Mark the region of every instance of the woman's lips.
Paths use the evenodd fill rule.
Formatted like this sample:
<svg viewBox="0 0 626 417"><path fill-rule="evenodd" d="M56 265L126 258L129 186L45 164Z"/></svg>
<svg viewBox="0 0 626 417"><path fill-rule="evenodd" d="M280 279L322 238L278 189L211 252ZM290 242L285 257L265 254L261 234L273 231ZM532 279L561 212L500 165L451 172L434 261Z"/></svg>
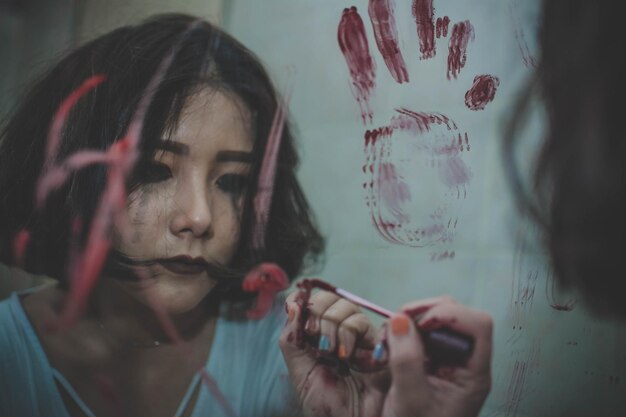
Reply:
<svg viewBox="0 0 626 417"><path fill-rule="evenodd" d="M201 273L206 271L207 265L206 261L199 259L199 260L186 257L175 257L177 258L172 258L160 260L159 263L161 265L166 269L176 274L188 275L192 275Z"/></svg>

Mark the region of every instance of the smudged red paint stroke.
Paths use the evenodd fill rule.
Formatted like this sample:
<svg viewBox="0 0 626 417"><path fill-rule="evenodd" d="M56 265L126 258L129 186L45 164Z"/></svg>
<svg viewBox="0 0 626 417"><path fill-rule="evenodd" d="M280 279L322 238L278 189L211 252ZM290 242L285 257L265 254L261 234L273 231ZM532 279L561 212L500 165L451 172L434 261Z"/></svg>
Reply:
<svg viewBox="0 0 626 417"><path fill-rule="evenodd" d="M520 21L516 7L516 0L513 0L509 5L510 13L512 22L512 26L514 30L514 35L519 49L522 57L522 60L525 66L531 68L537 68L537 60L531 52L527 42L525 36L522 23Z"/></svg>
<svg viewBox="0 0 626 417"><path fill-rule="evenodd" d="M556 280L553 273L550 273L546 281L546 297L548 301L551 308L557 311L561 311L568 312L573 310L578 301L578 299L574 297L571 298L566 301L557 301L557 294L558 290Z"/></svg>
<svg viewBox="0 0 626 417"><path fill-rule="evenodd" d="M393 0L370 0L368 10L377 46L383 58L386 65L395 81L399 83L409 82L409 78L405 63L398 42L398 31L396 25L394 13L395 5Z"/></svg>
<svg viewBox="0 0 626 417"><path fill-rule="evenodd" d="M434 57L436 53L435 36L434 11L433 1L431 0L413 0L412 11L417 27L417 33L420 45L421 59L428 59Z"/></svg>
<svg viewBox="0 0 626 417"><path fill-rule="evenodd" d="M484 109L486 105L494 99L496 91L499 85L499 80L497 77L490 75L477 75L474 79L472 87L465 93L465 105L471 110L480 110Z"/></svg>
<svg viewBox="0 0 626 417"><path fill-rule="evenodd" d="M364 124L372 121L372 112L369 103L369 98L375 85L375 63L370 52L364 25L356 7L344 8L338 30L338 41L340 48L348 66L352 82L352 92L359 105L362 119Z"/></svg>
<svg viewBox="0 0 626 417"><path fill-rule="evenodd" d="M252 236L252 246L254 251L258 252L264 248L265 242L265 232L269 214L272 199L276 166L286 115L286 109L290 95L288 94L284 103L280 102L277 107L268 136L267 143L260 170L256 194L253 203L255 219Z"/></svg>
<svg viewBox="0 0 626 417"><path fill-rule="evenodd" d="M442 37L447 37L450 20L448 16L444 16L443 18L439 17L436 21L436 36L438 39Z"/></svg>
<svg viewBox="0 0 626 417"><path fill-rule="evenodd" d="M276 264L272 263L262 263L248 273L245 278L242 285L243 290L247 292L256 292L257 296L255 306L246 312L249 319L260 319L266 316L269 311L270 311L275 294L288 288L289 282L286 274L282 268Z"/></svg>
<svg viewBox="0 0 626 417"><path fill-rule="evenodd" d="M430 167L436 169L444 191L455 190L458 200L466 195L465 187L469 182L471 174L461 157L461 152L469 150L469 140L466 133L462 135L458 130L456 124L443 115L435 113L419 113L403 108L396 111L400 114L392 118L390 125L365 132L365 162L362 168L367 178L362 187L366 190L366 201L373 224L384 239L392 243L416 247L421 247L451 240L450 227L456 227L456 219L444 219L445 211L443 197L439 207L420 219L421 225L417 225L406 208L411 199L411 193L408 181L399 170L397 164L391 159L394 132L409 132L417 149L435 162Z"/></svg>
<svg viewBox="0 0 626 417"><path fill-rule="evenodd" d="M467 57L467 49L469 41L474 39L474 29L472 24L467 20L454 24L449 42L448 51L448 60L447 79L457 78L460 71L465 65Z"/></svg>

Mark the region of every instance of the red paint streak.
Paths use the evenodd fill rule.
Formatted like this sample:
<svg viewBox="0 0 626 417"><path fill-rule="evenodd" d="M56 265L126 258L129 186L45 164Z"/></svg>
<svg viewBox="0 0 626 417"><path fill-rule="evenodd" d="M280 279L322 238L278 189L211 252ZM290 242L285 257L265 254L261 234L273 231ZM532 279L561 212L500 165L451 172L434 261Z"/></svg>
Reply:
<svg viewBox="0 0 626 417"><path fill-rule="evenodd" d="M507 390L507 398L508 398L506 406L507 410L506 415L508 417L515 417L520 403L522 399L527 367L527 362L516 360L514 366L513 374Z"/></svg>
<svg viewBox="0 0 626 417"><path fill-rule="evenodd" d="M23 265L25 255L28 244L31 236L29 230L20 230L16 235L13 240L13 254L16 265Z"/></svg>
<svg viewBox="0 0 626 417"><path fill-rule="evenodd" d="M286 117L286 108L289 97L288 93L285 103L279 103L276 110L269 133L260 171L259 175L257 191L253 203L255 219L252 235L252 246L255 251L259 252L265 247L265 232L270 210L273 193L276 165Z"/></svg>
<svg viewBox="0 0 626 417"><path fill-rule="evenodd" d="M58 149L61 139L62 132L70 111L80 99L90 91L106 80L106 75L102 74L98 74L91 77L86 80L76 89L69 94L61 103L53 118L48 134L46 146L46 155L44 165L37 184L36 193L36 204L38 208L41 208L48 194L55 189L62 185L65 181L66 176L58 179L58 174L54 174L50 172L55 166Z"/></svg>
<svg viewBox="0 0 626 417"><path fill-rule="evenodd" d="M444 16L443 18L439 17L436 21L436 36L438 39L442 37L447 37L450 20L448 16Z"/></svg>
<svg viewBox="0 0 626 417"><path fill-rule="evenodd" d="M111 415L114 417L123 417L125 414L123 405L118 392L110 378L103 375L97 375L95 378L98 389L104 401L107 405Z"/></svg>
<svg viewBox="0 0 626 417"><path fill-rule="evenodd" d="M255 307L247 311L247 317L250 319L260 319L266 316L270 310L276 293L284 290L289 287L289 282L286 274L281 267L276 264L270 263L262 263L248 273L244 279L242 285L243 290L247 292L257 292Z"/></svg>
<svg viewBox="0 0 626 417"><path fill-rule="evenodd" d="M462 22L456 23L453 27L451 36L449 41L448 52L448 63L447 78L449 79L457 77L460 71L465 65L467 57L467 47L470 40L474 40L474 29L471 23L467 20Z"/></svg>
<svg viewBox="0 0 626 417"><path fill-rule="evenodd" d="M445 252L432 254L430 260L434 262L436 262L455 258L455 251L443 251Z"/></svg>
<svg viewBox="0 0 626 417"><path fill-rule="evenodd" d="M369 48L365 27L356 7L344 8L341 20L338 27L338 41L340 48L348 66L352 82L352 92L359 105L363 123L372 122L372 112L369 105L369 98L375 85L375 62L372 57Z"/></svg>
<svg viewBox="0 0 626 417"><path fill-rule="evenodd" d="M397 83L409 82L408 74L405 63L398 44L398 34L394 14L395 5L393 0L370 0L368 10L377 46L392 76Z"/></svg>
<svg viewBox="0 0 626 417"><path fill-rule="evenodd" d="M519 18L518 13L515 9L516 9L516 1L512 1L509 6L510 8L510 13L512 21L512 26L514 30L514 35L519 49L522 57L522 61L526 67L533 68L537 68L537 60L531 52L525 37L523 26Z"/></svg>
<svg viewBox="0 0 626 417"><path fill-rule="evenodd" d="M405 223L410 221L409 215L403 211L402 207L405 202L410 201L411 197L408 186L402 177L396 172L396 168L391 162L385 162L380 164L380 172L378 178L378 187L380 191L381 200L387 207L396 221L400 223Z"/></svg>
<svg viewBox="0 0 626 417"><path fill-rule="evenodd" d="M497 77L490 75L477 75L474 79L472 87L465 93L465 105L471 110L480 110L484 109L486 105L494 99L496 91L499 85L499 80Z"/></svg>
<svg viewBox="0 0 626 417"><path fill-rule="evenodd" d="M578 299L574 297L564 302L557 301L557 293L558 291L556 281L551 273L546 282L546 297L551 308L557 311L561 311L566 312L572 311L575 307L578 301Z"/></svg>
<svg viewBox="0 0 626 417"><path fill-rule="evenodd" d="M434 13L433 0L413 0L412 11L417 27L417 33L420 45L421 59L428 59L434 57L436 53L435 36Z"/></svg>
<svg viewBox="0 0 626 417"><path fill-rule="evenodd" d="M204 367L199 370L202 379L205 385L209 389L228 417L237 417L237 415L231 406L227 399L221 391L215 379L209 374L207 370Z"/></svg>

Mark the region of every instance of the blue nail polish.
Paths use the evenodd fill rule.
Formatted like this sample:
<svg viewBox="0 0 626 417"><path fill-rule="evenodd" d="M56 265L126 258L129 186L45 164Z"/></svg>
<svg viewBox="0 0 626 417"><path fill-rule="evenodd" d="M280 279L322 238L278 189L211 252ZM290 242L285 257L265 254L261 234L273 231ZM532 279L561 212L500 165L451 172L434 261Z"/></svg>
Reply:
<svg viewBox="0 0 626 417"><path fill-rule="evenodd" d="M326 351L330 350L330 342L328 337L324 335L321 335L320 337L318 346L319 350Z"/></svg>
<svg viewBox="0 0 626 417"><path fill-rule="evenodd" d="M382 342L378 342L375 346L374 350L372 354L372 358L376 361L380 361L383 359L384 351L385 351Z"/></svg>

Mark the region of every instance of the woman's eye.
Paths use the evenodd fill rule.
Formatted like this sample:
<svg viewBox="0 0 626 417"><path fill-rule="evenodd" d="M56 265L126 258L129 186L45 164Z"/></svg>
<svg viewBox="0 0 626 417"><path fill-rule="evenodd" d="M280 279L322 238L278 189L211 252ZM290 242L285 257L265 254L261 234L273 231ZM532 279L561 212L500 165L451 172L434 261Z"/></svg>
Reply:
<svg viewBox="0 0 626 417"><path fill-rule="evenodd" d="M247 187L248 181L248 177L244 175L234 174L226 174L219 177L216 182L217 186L223 191L235 195L240 195L244 192Z"/></svg>
<svg viewBox="0 0 626 417"><path fill-rule="evenodd" d="M147 184L150 183L156 183L167 180L172 177L172 173L169 167L162 163L152 161L148 163L145 167L140 173L140 182Z"/></svg>

